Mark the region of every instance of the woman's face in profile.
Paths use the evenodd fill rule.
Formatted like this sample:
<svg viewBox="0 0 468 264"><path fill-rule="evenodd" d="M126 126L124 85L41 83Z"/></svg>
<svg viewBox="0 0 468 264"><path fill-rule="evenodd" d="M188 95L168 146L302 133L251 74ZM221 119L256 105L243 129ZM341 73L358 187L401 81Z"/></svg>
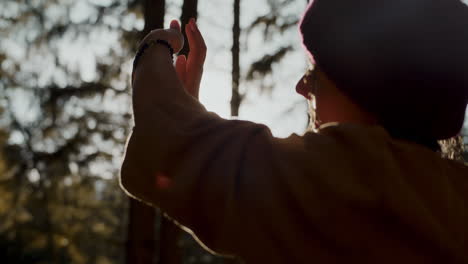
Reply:
<svg viewBox="0 0 468 264"><path fill-rule="evenodd" d="M318 71L317 67L310 66L308 70L298 82L296 86L296 92L305 97L308 101L309 106L310 126L308 130L316 131L320 126L321 121L318 117L317 104L317 94L316 94L319 83L318 75Z"/></svg>

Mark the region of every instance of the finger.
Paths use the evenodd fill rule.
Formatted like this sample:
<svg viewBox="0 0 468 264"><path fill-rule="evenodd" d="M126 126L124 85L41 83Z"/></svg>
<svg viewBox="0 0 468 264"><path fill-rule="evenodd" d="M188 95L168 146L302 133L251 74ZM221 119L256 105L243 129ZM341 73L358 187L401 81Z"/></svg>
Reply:
<svg viewBox="0 0 468 264"><path fill-rule="evenodd" d="M203 60L205 60L207 51L207 49L205 41L199 29L198 25L195 21L195 20L191 23L193 23L195 39L196 39L197 46L200 51L202 54Z"/></svg>
<svg viewBox="0 0 468 264"><path fill-rule="evenodd" d="M185 28L188 41L189 42L190 50L187 60L186 85L187 90L192 96L197 97L198 93L199 85L199 81L201 78L203 67L204 60L196 42L195 33L191 19Z"/></svg>
<svg viewBox="0 0 468 264"><path fill-rule="evenodd" d="M170 28L173 29L175 29L179 31L180 33L181 29L181 28L178 20L172 20L170 24Z"/></svg>
<svg viewBox="0 0 468 264"><path fill-rule="evenodd" d="M174 53L178 53L181 50L184 43L184 37L180 30L176 28L170 28L168 29L156 29L149 32L143 39L139 44L138 50L140 50L143 44L147 43L148 41L153 40L162 39L168 41L174 50Z"/></svg>
<svg viewBox="0 0 468 264"><path fill-rule="evenodd" d="M181 80L184 85L185 85L186 79L186 64L187 60L185 55L180 55L182 56L178 56L176 60L176 64L175 67L177 74Z"/></svg>
<svg viewBox="0 0 468 264"><path fill-rule="evenodd" d="M194 59L196 59L198 63L202 63L205 61L206 55L206 45L204 40L196 24L195 19L191 18L186 28L186 34L189 41L190 49L192 53L193 50Z"/></svg>
<svg viewBox="0 0 468 264"><path fill-rule="evenodd" d="M177 21L177 28L172 28L165 30L165 33L167 33L167 37L168 37L170 41L169 42L173 45L172 48L174 49L174 53L179 53L182 48L184 44L184 37L182 33L181 34L180 26ZM175 26L175 23L174 25L171 26Z"/></svg>
<svg viewBox="0 0 468 264"><path fill-rule="evenodd" d="M190 49L189 59L196 53L195 40L193 29L192 29L190 20L185 27L185 31L188 42Z"/></svg>

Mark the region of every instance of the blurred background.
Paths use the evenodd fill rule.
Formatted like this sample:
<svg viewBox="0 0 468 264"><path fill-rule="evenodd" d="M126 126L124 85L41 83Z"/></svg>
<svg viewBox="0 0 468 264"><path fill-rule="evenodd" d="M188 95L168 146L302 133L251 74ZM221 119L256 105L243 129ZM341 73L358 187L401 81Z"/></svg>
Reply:
<svg viewBox="0 0 468 264"><path fill-rule="evenodd" d="M240 261L215 257L203 249L188 235L182 232L156 210L129 199L119 187L117 178L127 135L132 126L129 78L133 59L138 42L149 30L168 26L170 20L179 18L184 26L190 17L196 17L208 47L208 53L200 98L207 108L226 118L239 118L267 124L275 136L286 137L292 133L303 134L307 125L306 103L295 91L295 84L307 68L307 59L301 47L297 27L298 19L308 0L70 0L2 0L0 11L0 255L1 263L94 263L98 264L125 263L240 263Z"/></svg>

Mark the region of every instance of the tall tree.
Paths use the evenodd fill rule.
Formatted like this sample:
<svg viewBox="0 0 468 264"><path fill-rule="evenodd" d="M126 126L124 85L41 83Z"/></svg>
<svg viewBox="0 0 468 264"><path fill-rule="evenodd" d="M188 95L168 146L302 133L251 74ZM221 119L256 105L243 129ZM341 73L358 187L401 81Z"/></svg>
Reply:
<svg viewBox="0 0 468 264"><path fill-rule="evenodd" d="M113 175L117 174L117 168L113 164L124 144L124 136L130 115L124 111L115 111L115 102L121 102L128 98L124 83L128 80L128 76L121 73L121 67L128 58L126 52L120 52L120 41L110 44L99 42L101 36L113 37L123 30L119 21L109 20L108 17L127 17L126 2L93 3L89 2L50 1L22 2L8 0L3 2L0 14L0 46L9 52L1 58L0 103L4 111L1 124L10 136L1 150L11 170L0 178L1 197L9 200L8 205L0 201L0 234L19 247L18 252L36 258L31 262L58 263L91 263L110 260L121 261L123 255L118 245L123 243L113 236L122 232L124 219L117 217L117 211L123 208L124 204ZM88 76L66 61L73 58L77 42L82 42L81 52L94 58L87 65L87 69L95 69ZM103 51L99 54L88 52L99 45ZM85 14L74 11L85 8Z"/></svg>
<svg viewBox="0 0 468 264"><path fill-rule="evenodd" d="M180 247L179 242L182 238L183 234L181 229L173 222L168 218L163 216L161 217L160 234L160 242L159 249L160 255L159 264L179 264L183 262L182 248ZM182 11L180 19L182 31L186 40L188 39L185 33L185 27L191 18L197 19L198 15L198 0L183 0ZM187 56L190 50L188 41L185 41L183 49L178 54Z"/></svg>
<svg viewBox="0 0 468 264"><path fill-rule="evenodd" d="M232 53L232 89L230 106L231 108L231 117L238 117L239 115L240 106L242 102L243 97L240 92L239 88L241 75L240 71L240 37L241 33L240 20L240 12L241 14L240 5L240 0L234 0L233 5L233 26L232 30L233 42L231 51ZM227 264L231 263L233 264L241 262L237 259L226 259L224 262Z"/></svg>
<svg viewBox="0 0 468 264"><path fill-rule="evenodd" d="M240 0L234 0L234 4L233 9L234 13L233 34L232 57L232 85L231 108L231 116L239 116L239 110L242 99L239 88L240 80L240 36L241 32L240 25Z"/></svg>
<svg viewBox="0 0 468 264"><path fill-rule="evenodd" d="M157 218L156 210L154 208L134 199L129 198L129 215L127 235L126 258L127 264L141 264L154 263L156 244L156 236L155 225ZM141 38L147 35L151 30L164 27L165 5L165 0L145 0L143 6L144 22L145 22L143 31L141 33ZM160 263L170 263L165 261L164 249L161 250ZM160 229L162 234L166 228L165 226Z"/></svg>

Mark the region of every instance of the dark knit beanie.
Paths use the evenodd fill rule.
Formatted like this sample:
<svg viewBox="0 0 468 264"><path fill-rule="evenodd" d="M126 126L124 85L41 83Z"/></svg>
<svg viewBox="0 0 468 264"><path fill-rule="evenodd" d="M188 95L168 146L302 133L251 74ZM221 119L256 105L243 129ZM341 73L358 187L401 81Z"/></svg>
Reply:
<svg viewBox="0 0 468 264"><path fill-rule="evenodd" d="M463 124L468 98L468 6L459 0L316 0L310 3L300 24L300 28L304 45L321 69L337 86L343 92L361 107L377 116L381 124L395 137L404 139L427 145L437 140L452 137L459 133Z"/></svg>

